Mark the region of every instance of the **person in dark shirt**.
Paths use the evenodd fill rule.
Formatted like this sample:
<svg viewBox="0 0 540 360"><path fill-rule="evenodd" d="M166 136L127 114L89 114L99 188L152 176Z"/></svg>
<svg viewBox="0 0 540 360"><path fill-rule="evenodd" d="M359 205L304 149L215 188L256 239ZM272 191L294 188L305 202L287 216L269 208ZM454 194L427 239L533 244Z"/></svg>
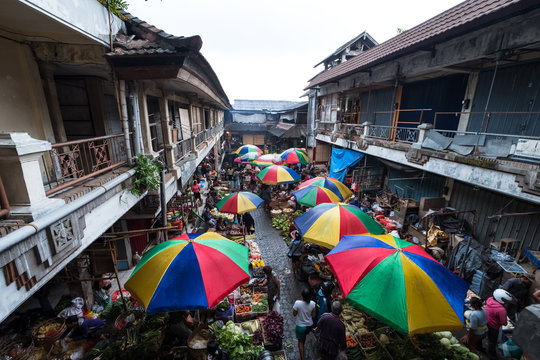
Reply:
<svg viewBox="0 0 540 360"><path fill-rule="evenodd" d="M518 278L513 278L506 281L503 286L503 289L507 291L515 298L515 305L508 308L509 317L512 318L516 311L521 311L526 304L532 282L529 274L523 274Z"/></svg>
<svg viewBox="0 0 540 360"><path fill-rule="evenodd" d="M323 314L317 324L317 330L319 333L319 348L321 360L335 360L340 351L346 350L346 333L344 324L339 317L343 309L341 303L338 301L333 301L331 308L331 313Z"/></svg>
<svg viewBox="0 0 540 360"><path fill-rule="evenodd" d="M95 338L104 339L103 333L105 326L105 322L101 320L97 319L85 318L83 317L79 318L76 316L71 316L66 319L66 326L71 330L67 335L66 342L77 341L82 339Z"/></svg>
<svg viewBox="0 0 540 360"><path fill-rule="evenodd" d="M230 358L226 351L220 348L218 343L215 341L209 341L207 345L208 360L229 360Z"/></svg>
<svg viewBox="0 0 540 360"><path fill-rule="evenodd" d="M245 226L245 227L247 234L251 234L255 231L250 229L254 229L254 225L255 225L253 217L248 213L250 212L245 212L247 213L242 214L242 221Z"/></svg>

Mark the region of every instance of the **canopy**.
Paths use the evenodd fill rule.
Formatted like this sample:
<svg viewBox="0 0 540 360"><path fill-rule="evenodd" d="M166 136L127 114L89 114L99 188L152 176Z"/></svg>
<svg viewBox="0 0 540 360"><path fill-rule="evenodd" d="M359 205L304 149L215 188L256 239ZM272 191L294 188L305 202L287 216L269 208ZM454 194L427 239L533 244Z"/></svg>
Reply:
<svg viewBox="0 0 540 360"><path fill-rule="evenodd" d="M124 286L139 300L148 313L203 309L215 307L224 297L241 284L249 281L249 269L248 248L227 239L217 233L206 233L192 240L178 240L174 239L159 244L144 254Z"/></svg>
<svg viewBox="0 0 540 360"><path fill-rule="evenodd" d="M461 330L463 326L464 301L468 287L467 283L447 269L426 253L423 248L390 235L345 235L332 251L327 255L326 259L338 281L342 294L356 307L391 326L400 332L412 334L448 330Z"/></svg>
<svg viewBox="0 0 540 360"><path fill-rule="evenodd" d="M263 203L263 199L256 195L250 192L239 192L228 195L221 200L215 205L219 211L225 213L240 214L255 210Z"/></svg>
<svg viewBox="0 0 540 360"><path fill-rule="evenodd" d="M332 148L332 151L330 167L329 176L343 182L348 168L354 166L359 160L363 158L363 154L355 151L344 149Z"/></svg>
<svg viewBox="0 0 540 360"><path fill-rule="evenodd" d="M338 180L330 177L316 177L305 181L298 186L298 190L308 186L319 186L327 189L333 192L337 196L338 196L341 201L344 201L351 197L353 193L347 186Z"/></svg>
<svg viewBox="0 0 540 360"><path fill-rule="evenodd" d="M264 154L266 155L261 155L256 159L253 162L254 165L263 166L281 165L284 163L279 154Z"/></svg>
<svg viewBox="0 0 540 360"><path fill-rule="evenodd" d="M274 166L267 167L260 171L257 176L264 184L275 185L293 183L299 179L301 176L291 169L286 167L277 165L272 165Z"/></svg>
<svg viewBox="0 0 540 360"><path fill-rule="evenodd" d="M259 154L259 155L263 153L263 151L255 145L247 144L238 148L235 152L236 154L240 156L250 152L255 152Z"/></svg>
<svg viewBox="0 0 540 360"><path fill-rule="evenodd" d="M313 207L322 203L340 202L340 198L335 194L331 191L323 187L313 185L304 187L292 193L299 204L310 207Z"/></svg>
<svg viewBox="0 0 540 360"><path fill-rule="evenodd" d="M374 220L356 206L342 203L324 203L314 207L294 220L295 224L306 241L320 245L330 249L337 245L343 235L374 233L375 234L384 234L384 229Z"/></svg>
<svg viewBox="0 0 540 360"><path fill-rule="evenodd" d="M290 164L298 164L296 163L304 164L308 164L310 160L305 149L295 148L291 148L286 150L281 154L281 158L283 159L285 163Z"/></svg>

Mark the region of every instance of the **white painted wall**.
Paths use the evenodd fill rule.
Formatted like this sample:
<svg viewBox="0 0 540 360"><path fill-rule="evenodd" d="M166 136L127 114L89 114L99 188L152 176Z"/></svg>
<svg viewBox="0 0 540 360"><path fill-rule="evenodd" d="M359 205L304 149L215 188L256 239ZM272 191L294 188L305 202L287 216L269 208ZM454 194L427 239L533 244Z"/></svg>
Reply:
<svg viewBox="0 0 540 360"><path fill-rule="evenodd" d="M254 114L244 115L246 114L233 113L233 122L238 123L254 123L261 124L265 122L266 120L266 115L264 114Z"/></svg>

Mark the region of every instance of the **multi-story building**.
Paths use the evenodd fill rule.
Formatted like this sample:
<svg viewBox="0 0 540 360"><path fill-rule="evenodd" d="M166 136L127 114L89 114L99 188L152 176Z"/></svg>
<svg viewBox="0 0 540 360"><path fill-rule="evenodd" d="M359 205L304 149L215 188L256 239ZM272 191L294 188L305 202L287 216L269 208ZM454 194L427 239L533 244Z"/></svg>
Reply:
<svg viewBox="0 0 540 360"><path fill-rule="evenodd" d="M384 42L326 69L309 81L308 146L315 149L316 161L332 146L350 149L364 154L387 169L386 186L409 197L445 197L449 206L461 210L476 210L476 237L485 244L505 238L519 239L520 248L537 250L540 246L540 46L540 4L536 1L468 0Z"/></svg>
<svg viewBox="0 0 540 360"><path fill-rule="evenodd" d="M199 36L185 37L173 36L127 13L112 14L96 0L77 0L69 3L40 0L8 0L3 2L0 18L0 177L3 184L0 188L1 208L0 266L4 279L0 283L0 322L58 273L98 238L128 213L137 218L154 217L159 211L160 199L167 201L184 188L200 162L212 152L217 162L221 150L224 112L231 108L228 99L209 63L200 52L202 41ZM135 195L128 190L135 179L132 159L141 153L164 164L164 199L157 190ZM144 199L144 206L135 207Z"/></svg>

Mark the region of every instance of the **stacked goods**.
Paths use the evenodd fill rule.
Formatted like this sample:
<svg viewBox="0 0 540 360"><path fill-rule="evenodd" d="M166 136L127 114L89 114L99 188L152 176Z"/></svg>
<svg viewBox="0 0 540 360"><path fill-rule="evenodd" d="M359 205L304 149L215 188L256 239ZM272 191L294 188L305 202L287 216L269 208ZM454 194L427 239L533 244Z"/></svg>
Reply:
<svg viewBox="0 0 540 360"><path fill-rule="evenodd" d="M366 318L362 312L347 304L345 304L343 308L343 315L345 322L346 328L346 332L348 336L352 336L357 338L361 335L369 332L366 325L365 326Z"/></svg>
<svg viewBox="0 0 540 360"><path fill-rule="evenodd" d="M246 243L248 247L249 251L249 257L251 260L260 259L261 257L261 252L259 247L257 243L253 240L246 240Z"/></svg>
<svg viewBox="0 0 540 360"><path fill-rule="evenodd" d="M243 304L239 305L236 305L235 308L236 321L238 322L242 322L251 319L253 315L251 305L247 304Z"/></svg>
<svg viewBox="0 0 540 360"><path fill-rule="evenodd" d="M264 272L263 273L263 268L265 265L264 260L260 259L253 260L251 263L253 270L253 275L258 277L263 276Z"/></svg>

